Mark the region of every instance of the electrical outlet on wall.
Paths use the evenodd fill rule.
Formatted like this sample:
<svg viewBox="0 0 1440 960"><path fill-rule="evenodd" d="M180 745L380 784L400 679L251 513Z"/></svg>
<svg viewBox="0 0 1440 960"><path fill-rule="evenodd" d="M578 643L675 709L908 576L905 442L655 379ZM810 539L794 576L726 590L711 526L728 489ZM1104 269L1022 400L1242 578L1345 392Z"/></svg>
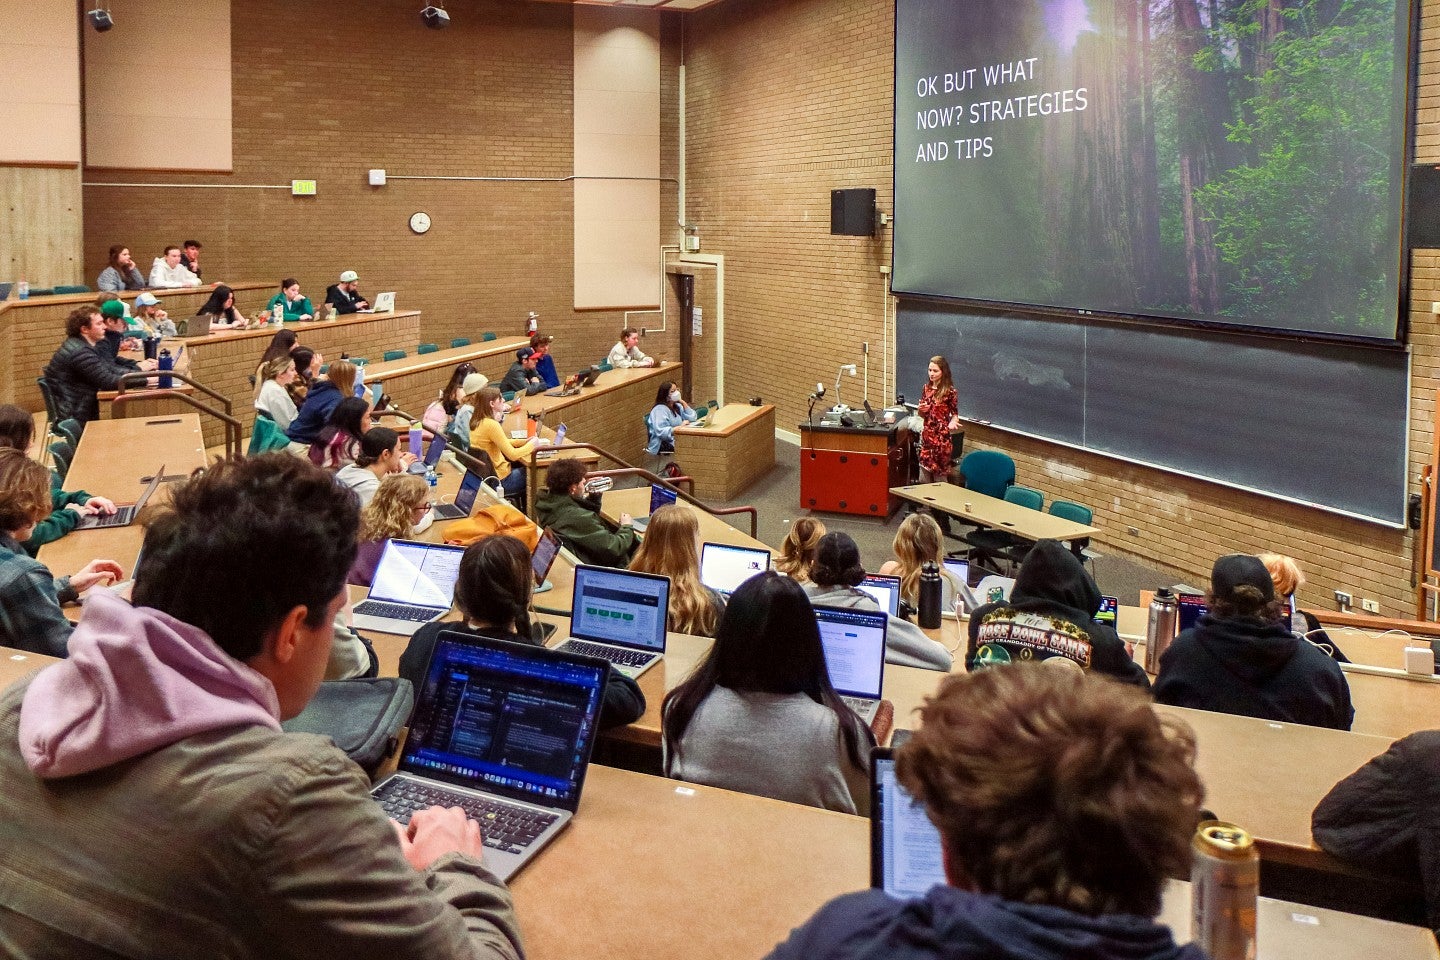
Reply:
<svg viewBox="0 0 1440 960"><path fill-rule="evenodd" d="M1351 593L1336 589L1334 593L1335 598L1341 610L1348 610L1353 604L1353 597Z"/></svg>
<svg viewBox="0 0 1440 960"><path fill-rule="evenodd" d="M1372 614L1379 614L1379 605L1378 601L1367 598L1363 598L1361 604L1363 611Z"/></svg>

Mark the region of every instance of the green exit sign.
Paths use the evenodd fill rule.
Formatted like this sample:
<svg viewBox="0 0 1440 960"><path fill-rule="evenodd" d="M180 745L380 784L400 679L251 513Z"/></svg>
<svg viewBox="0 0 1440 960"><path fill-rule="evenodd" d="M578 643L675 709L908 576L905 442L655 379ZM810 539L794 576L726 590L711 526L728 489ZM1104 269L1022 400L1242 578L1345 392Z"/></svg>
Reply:
<svg viewBox="0 0 1440 960"><path fill-rule="evenodd" d="M314 196L316 193L316 186L317 182L314 180L292 180L292 195L297 196Z"/></svg>

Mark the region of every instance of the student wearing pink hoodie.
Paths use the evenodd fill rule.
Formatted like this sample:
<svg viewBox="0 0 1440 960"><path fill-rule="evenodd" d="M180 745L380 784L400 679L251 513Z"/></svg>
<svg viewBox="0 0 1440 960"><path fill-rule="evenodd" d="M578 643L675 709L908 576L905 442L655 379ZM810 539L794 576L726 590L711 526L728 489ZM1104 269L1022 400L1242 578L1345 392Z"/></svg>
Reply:
<svg viewBox="0 0 1440 960"><path fill-rule="evenodd" d="M357 516L353 498L324 472L297 458L274 454L218 465L175 490L170 508L149 527L131 604L103 590L92 598L69 644L69 658L6 690L0 698L0 826L5 852L0 873L0 922L6 955L22 958L314 957L319 958L519 958L523 953L508 890L483 866L480 828L457 809L422 811L401 829L369 798L367 777L326 738L281 732L280 721L298 715L321 682L356 540ZM216 570L265 571L263 582L213 576Z"/></svg>

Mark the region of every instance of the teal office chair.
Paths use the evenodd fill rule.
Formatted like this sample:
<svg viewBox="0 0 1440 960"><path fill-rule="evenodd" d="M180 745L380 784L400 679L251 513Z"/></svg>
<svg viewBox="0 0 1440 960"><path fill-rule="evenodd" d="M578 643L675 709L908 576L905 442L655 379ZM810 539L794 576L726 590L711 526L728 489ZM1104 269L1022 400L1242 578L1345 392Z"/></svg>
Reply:
<svg viewBox="0 0 1440 960"><path fill-rule="evenodd" d="M418 345L417 352L418 355L424 355L436 352L440 349L438 345L433 343L422 343Z"/></svg>
<svg viewBox="0 0 1440 960"><path fill-rule="evenodd" d="M78 421L72 418L68 418L55 425L54 432L62 436L71 443L72 447L78 447L82 426Z"/></svg>
<svg viewBox="0 0 1440 960"><path fill-rule="evenodd" d="M969 555L970 562L1009 576L1013 576L1013 568L1023 557L1031 545L1030 541L1002 530L980 529L966 534L963 538L970 548ZM1005 490L1003 500L1038 511L1043 508L1044 496L1040 491L1017 485L1013 485ZM1001 567L1002 563L1009 568L1009 572Z"/></svg>
<svg viewBox="0 0 1440 960"><path fill-rule="evenodd" d="M468 346L471 344L471 339L463 337L453 338L451 342L451 348L456 348Z"/></svg>
<svg viewBox="0 0 1440 960"><path fill-rule="evenodd" d="M53 443L49 447L54 465L55 472L61 483L65 481L75 450L74 446L67 440L62 439Z"/></svg>
<svg viewBox="0 0 1440 960"><path fill-rule="evenodd" d="M386 350L383 354L383 361L390 361L403 359L407 356L407 352L404 350Z"/></svg>
<svg viewBox="0 0 1440 960"><path fill-rule="evenodd" d="M966 455L959 465L964 488L995 498L1005 498L1006 489L1014 483L1016 474L1015 464L1012 458L1000 451L978 450Z"/></svg>
<svg viewBox="0 0 1440 960"><path fill-rule="evenodd" d="M513 402L519 391L502 391L502 399L507 403Z"/></svg>
<svg viewBox="0 0 1440 960"><path fill-rule="evenodd" d="M1080 504L1068 501L1057 500L1052 502L1048 512L1055 516L1088 526L1093 522L1093 513L1091 509ZM1094 554L1088 548L1090 540L1087 536L1070 542L1070 549L1084 564L1087 560L1091 563L1092 575L1095 574Z"/></svg>
<svg viewBox="0 0 1440 960"><path fill-rule="evenodd" d="M481 342L489 342L497 339L497 334L493 332L484 332L481 337Z"/></svg>
<svg viewBox="0 0 1440 960"><path fill-rule="evenodd" d="M78 285L58 285L54 287L54 293L58 295L67 294L80 294L92 292L87 285L80 284Z"/></svg>

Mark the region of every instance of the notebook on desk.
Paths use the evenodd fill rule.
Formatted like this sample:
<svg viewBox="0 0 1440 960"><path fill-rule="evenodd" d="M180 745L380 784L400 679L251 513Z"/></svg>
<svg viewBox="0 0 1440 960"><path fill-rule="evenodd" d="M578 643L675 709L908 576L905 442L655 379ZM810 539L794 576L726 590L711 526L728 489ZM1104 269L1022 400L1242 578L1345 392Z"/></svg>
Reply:
<svg viewBox="0 0 1440 960"><path fill-rule="evenodd" d="M355 606L353 620L354 627L407 636L413 635L423 624L444 616L450 610L464 547L390 539L385 545L366 600Z"/></svg>
<svg viewBox="0 0 1440 960"><path fill-rule="evenodd" d="M668 577L610 568L581 565L575 568L570 637L556 649L607 660L617 671L634 679L660 661L665 651L670 582Z"/></svg>
<svg viewBox="0 0 1440 960"><path fill-rule="evenodd" d="M164 479L164 467L163 463L152 477L135 504L118 507L115 513L107 516L95 515L82 517L75 527L76 530L122 527L130 525L135 519Z"/></svg>
<svg viewBox="0 0 1440 960"><path fill-rule="evenodd" d="M609 669L605 662L548 649L449 631L440 633L420 689L397 772L378 784L371 793L389 815L406 824L413 812L433 806L458 806L482 825L485 867L507 881L567 825L578 807L594 743Z"/></svg>
<svg viewBox="0 0 1440 960"><path fill-rule="evenodd" d="M701 549L700 576L703 585L728 597L747 580L769 570L771 556L769 550L709 542L704 542Z"/></svg>
<svg viewBox="0 0 1440 960"><path fill-rule="evenodd" d="M882 696L888 616L882 612L820 606L814 608L831 685L849 707L868 724L874 720Z"/></svg>
<svg viewBox="0 0 1440 960"><path fill-rule="evenodd" d="M916 899L924 897L932 887L948 883L943 867L942 838L921 804L915 801L900 784L895 774L894 751L888 748L878 748L871 752L871 885L898 899Z"/></svg>

